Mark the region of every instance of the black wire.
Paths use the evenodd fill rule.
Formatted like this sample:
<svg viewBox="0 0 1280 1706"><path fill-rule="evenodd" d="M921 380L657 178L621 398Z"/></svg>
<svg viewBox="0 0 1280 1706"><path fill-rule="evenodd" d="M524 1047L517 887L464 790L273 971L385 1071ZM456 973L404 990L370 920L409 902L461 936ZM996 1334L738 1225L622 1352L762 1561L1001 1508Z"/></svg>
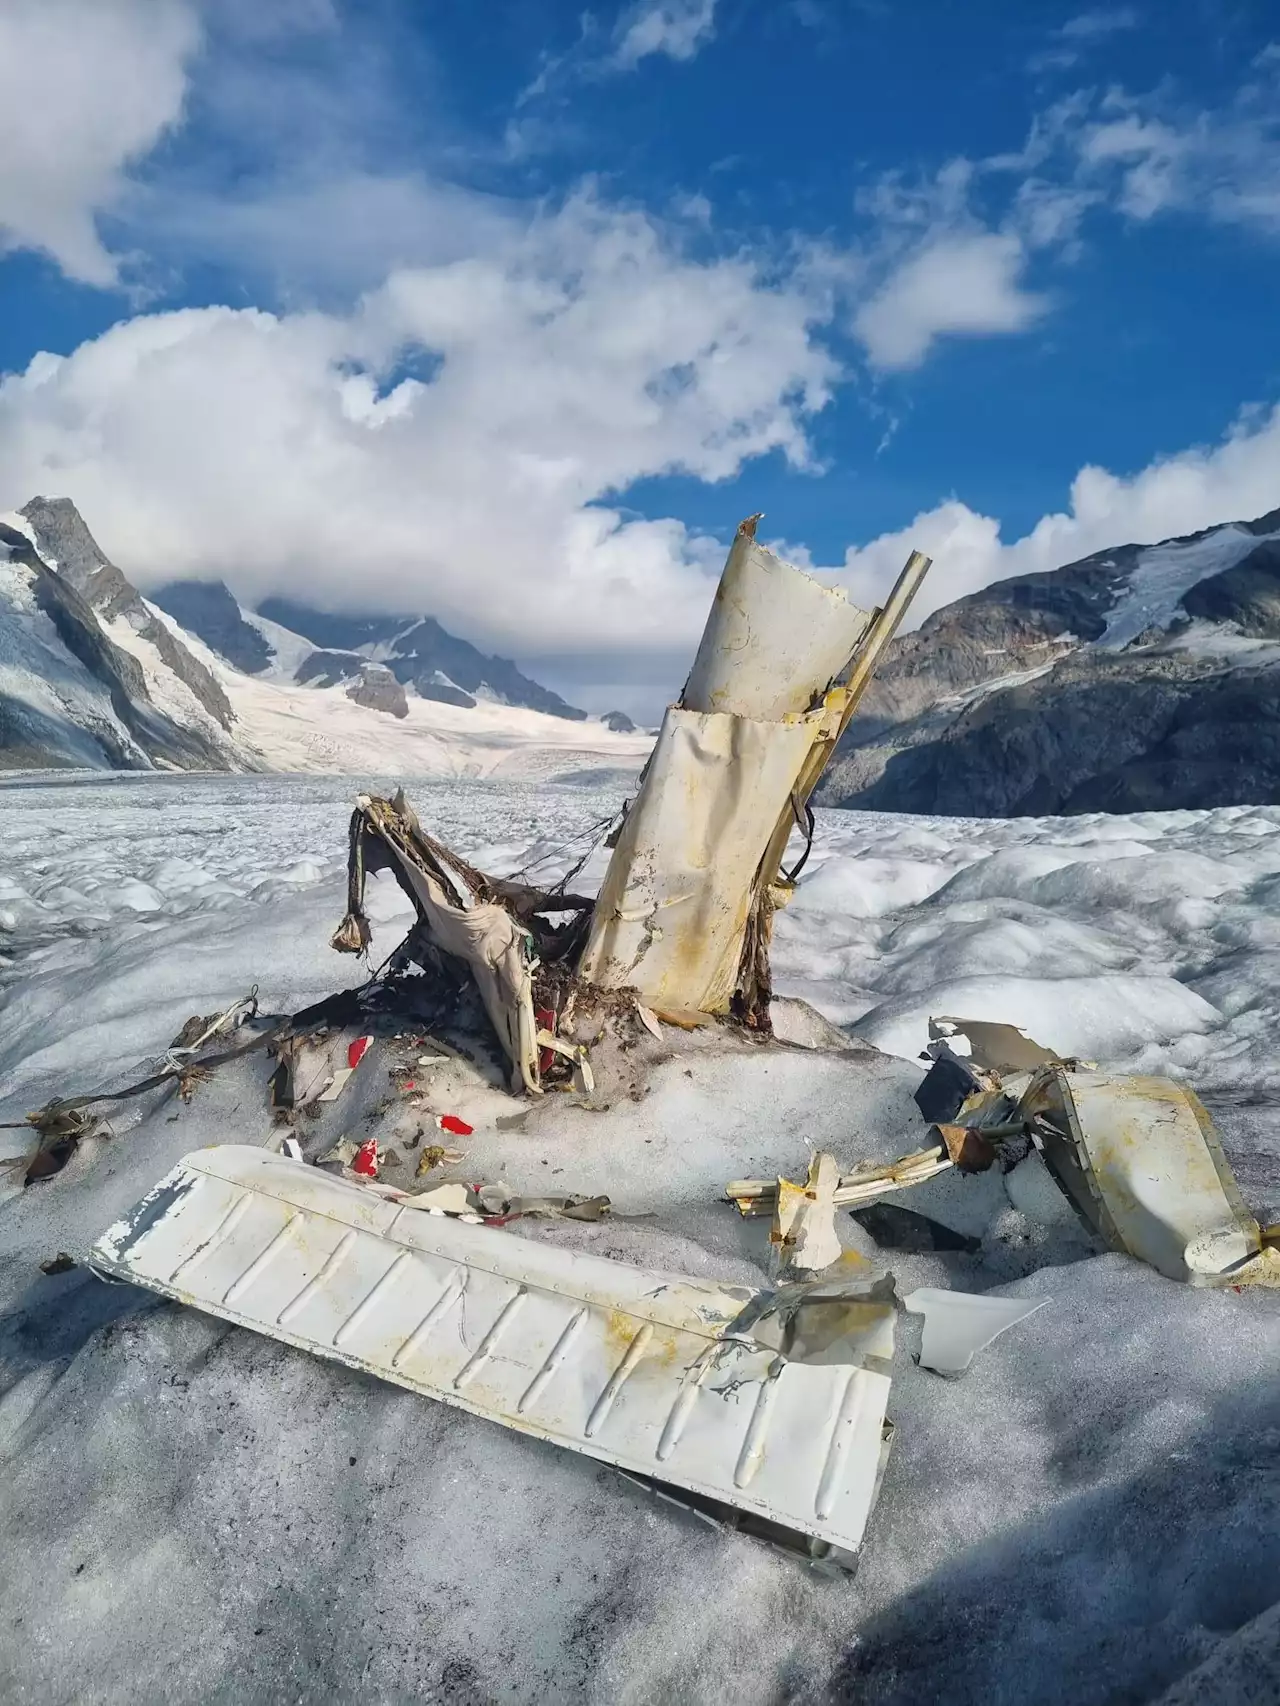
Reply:
<svg viewBox="0 0 1280 1706"><path fill-rule="evenodd" d="M804 830L806 840L804 850L792 870L783 873L786 882L792 885L797 881L811 854L816 826L813 810L806 799L802 807L793 793L791 800L796 826ZM803 824L800 815L802 808L804 813Z"/></svg>

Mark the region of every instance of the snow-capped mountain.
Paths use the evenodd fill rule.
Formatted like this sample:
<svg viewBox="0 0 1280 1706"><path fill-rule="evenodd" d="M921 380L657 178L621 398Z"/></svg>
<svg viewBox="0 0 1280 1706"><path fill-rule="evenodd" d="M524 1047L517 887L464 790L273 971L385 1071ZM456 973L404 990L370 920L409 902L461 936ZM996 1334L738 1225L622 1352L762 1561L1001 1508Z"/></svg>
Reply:
<svg viewBox="0 0 1280 1706"><path fill-rule="evenodd" d="M588 715L523 674L511 660L490 656L446 631L434 618L423 616L356 616L327 613L284 598L268 598L256 612L243 609L223 582L174 581L156 590L151 600L241 671L322 687L351 684L358 695L399 705L408 687L423 699L470 708L481 700L535 710L582 723ZM399 695L387 682L400 684Z"/></svg>
<svg viewBox="0 0 1280 1706"><path fill-rule="evenodd" d="M1254 521L1228 523L1191 536L1107 550L1050 572L997 582L932 614L917 632L898 637L876 676L825 781L822 802L870 809L989 816L1212 807L1280 801L1280 514L1279 509Z"/></svg>
<svg viewBox="0 0 1280 1706"><path fill-rule="evenodd" d="M36 768L51 765L102 768L228 769L253 767L247 753L242 759L230 734L235 713L214 679L168 631L152 640L155 618L128 582L103 559L95 588L91 565L82 557L61 573L36 523L23 514L0 520L0 768Z"/></svg>
<svg viewBox="0 0 1280 1706"><path fill-rule="evenodd" d="M174 583L164 591L169 609L144 596L104 554L70 500L39 498L0 520L0 770L54 767L487 775L503 772L532 779L606 769L632 773L647 754L648 738L616 732L568 706L501 660L489 659L428 621L385 618L373 637L348 620L295 608L313 629L327 621L346 623L347 650L326 647L265 615L244 611L221 583ZM446 691L430 678L439 661L477 687L474 696L449 678ZM170 612L179 610L194 633Z"/></svg>

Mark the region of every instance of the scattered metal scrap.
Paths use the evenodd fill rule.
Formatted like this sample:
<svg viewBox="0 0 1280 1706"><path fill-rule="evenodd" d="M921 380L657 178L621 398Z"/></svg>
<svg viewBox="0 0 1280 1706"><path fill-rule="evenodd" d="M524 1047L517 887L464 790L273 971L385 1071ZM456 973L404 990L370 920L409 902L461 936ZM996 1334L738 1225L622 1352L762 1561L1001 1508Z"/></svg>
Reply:
<svg viewBox="0 0 1280 1706"><path fill-rule="evenodd" d="M979 1170L999 1159L1014 1166L1033 1144L1087 1228L1112 1248L1137 1257L1168 1277L1195 1285L1280 1283L1280 1252L1246 1207L1206 1109L1191 1089L1168 1078L1106 1074L1086 1063L1060 1058L1013 1027L957 1019L931 1020L930 1069L916 1096L924 1114L933 1120L954 1162L963 1170Z"/></svg>
<svg viewBox="0 0 1280 1706"><path fill-rule="evenodd" d="M840 1176L832 1194L832 1203L837 1206L864 1202L924 1182L954 1165L941 1144L917 1151L888 1163L870 1161L861 1163L849 1172ZM782 1180L732 1180L724 1189L725 1200L734 1202L743 1217L774 1214Z"/></svg>
<svg viewBox="0 0 1280 1706"><path fill-rule="evenodd" d="M1046 1305L1047 1299L1034 1300L918 1287L902 1300L906 1311L924 1316L919 1362L922 1366L940 1374L958 1375L968 1368L974 1354L1012 1326Z"/></svg>

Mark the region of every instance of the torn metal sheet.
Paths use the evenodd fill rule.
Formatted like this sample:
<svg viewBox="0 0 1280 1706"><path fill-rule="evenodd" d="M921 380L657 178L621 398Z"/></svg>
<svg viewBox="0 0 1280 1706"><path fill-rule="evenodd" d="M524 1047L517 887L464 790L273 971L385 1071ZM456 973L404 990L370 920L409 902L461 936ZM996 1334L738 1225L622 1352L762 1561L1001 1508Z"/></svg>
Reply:
<svg viewBox="0 0 1280 1706"><path fill-rule="evenodd" d="M929 1019L930 1046L928 1052L933 1055L935 1043L942 1042L951 1054L965 1058L969 1064L980 1072L993 1072L1000 1075L1012 1072L1032 1071L1043 1065L1060 1064L1062 1057L1031 1039L1023 1029L1012 1024L952 1017Z"/></svg>
<svg viewBox="0 0 1280 1706"><path fill-rule="evenodd" d="M820 1288L806 1311L806 1287L766 1293L645 1270L420 1212L365 1188L255 1148L228 1146L189 1154L129 1215L105 1232L91 1254L94 1268L524 1433L545 1439L767 1527L812 1557L856 1555L878 1485L884 1436L894 1305L853 1282ZM857 1331L843 1346L836 1336L813 1361L804 1351L806 1318L853 1308ZM803 1328L786 1349L784 1304Z"/></svg>
<svg viewBox="0 0 1280 1706"><path fill-rule="evenodd" d="M633 988L651 1008L730 1012L754 1027L769 1028L768 948L773 910L781 895L778 875L791 830L813 824L806 804L888 639L929 563L915 555L886 607L874 617L756 543L754 515L742 523L732 545L692 671L678 704L668 709L656 746L619 835L594 911L579 968L583 978L608 988Z"/></svg>
<svg viewBox="0 0 1280 1706"><path fill-rule="evenodd" d="M1042 1308L1049 1299L1029 1300L927 1288L918 1288L903 1299L905 1310L924 1316L920 1365L941 1374L959 1374L969 1367L972 1357L1007 1329Z"/></svg>
<svg viewBox="0 0 1280 1706"><path fill-rule="evenodd" d="M603 882L579 971L586 980L608 987L635 987L644 1003L661 1011L685 1007L704 1012L727 1012L735 992L754 881L765 846L787 804L816 730L812 719L773 723L674 707L667 712L639 794L628 813Z"/></svg>
<svg viewBox="0 0 1280 1706"><path fill-rule="evenodd" d="M504 1220L526 1217L546 1217L595 1222L604 1219L611 1211L611 1202L608 1196L584 1197L565 1194L527 1195L513 1192L504 1183L477 1186L475 1194L485 1216Z"/></svg>
<svg viewBox="0 0 1280 1706"><path fill-rule="evenodd" d="M534 1092L541 1090L533 994L534 936L519 915L523 905L530 919L548 896L486 877L425 833L401 792L392 802L375 796L360 796L351 821L347 913L330 942L340 952L363 952L369 941L369 925L362 906L367 873L387 868L414 904L419 922L396 954L420 964L439 963L441 956L464 967L474 981L499 1040L512 1065L513 1089ZM578 903L563 895L555 904L572 910Z"/></svg>
<svg viewBox="0 0 1280 1706"><path fill-rule="evenodd" d="M1043 1158L1087 1224L1115 1249L1134 1255L1170 1278L1201 1286L1241 1280L1263 1251L1262 1229L1247 1210L1205 1107L1188 1087L1168 1079L1066 1070L1061 1066L1042 1068L1026 1091L1021 1104Z"/></svg>
<svg viewBox="0 0 1280 1706"><path fill-rule="evenodd" d="M862 1202L921 1183L952 1166L952 1161L943 1147L935 1145L888 1163L866 1162L840 1177L833 1193L834 1204L841 1205ZM778 1180L734 1180L725 1185L724 1199L735 1203L743 1217L772 1214L778 1198Z"/></svg>
<svg viewBox="0 0 1280 1706"><path fill-rule="evenodd" d="M759 544L755 537L755 516L739 530L726 562L682 698L684 706L775 723L811 710L815 686L821 692L842 673L865 635L871 619L869 613L852 604L842 589L825 586Z"/></svg>

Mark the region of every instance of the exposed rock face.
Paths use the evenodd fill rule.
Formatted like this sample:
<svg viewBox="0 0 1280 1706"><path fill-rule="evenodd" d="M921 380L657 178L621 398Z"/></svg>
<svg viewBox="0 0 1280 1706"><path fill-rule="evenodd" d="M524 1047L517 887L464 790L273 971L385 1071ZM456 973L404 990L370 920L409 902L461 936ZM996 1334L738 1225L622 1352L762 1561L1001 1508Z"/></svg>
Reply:
<svg viewBox="0 0 1280 1706"><path fill-rule="evenodd" d="M171 582L151 593L151 600L236 668L248 674L256 674L270 666L275 654L260 630L245 620L241 607L223 581L182 580Z"/></svg>
<svg viewBox="0 0 1280 1706"><path fill-rule="evenodd" d="M1000 582L938 611L918 631L895 640L824 782L822 802L863 808L983 816L1190 808L1280 800L1280 647L1266 644L1280 639L1280 543L1266 536L1280 529L1280 511L1261 518L1150 547L1126 545L1049 573Z"/></svg>
<svg viewBox="0 0 1280 1706"><path fill-rule="evenodd" d="M148 608L132 584L102 552L70 499L37 497L20 511L33 528L41 557L55 565L60 578L72 587L106 624L122 617L139 636L153 644L162 662L188 687L200 703L226 730L235 720L230 702L212 674Z"/></svg>
<svg viewBox="0 0 1280 1706"><path fill-rule="evenodd" d="M628 715L618 710L614 710L604 715L601 720L607 728L616 733L630 733L635 732L636 725Z"/></svg>
<svg viewBox="0 0 1280 1706"><path fill-rule="evenodd" d="M368 660L354 653L325 650L316 650L304 659L295 672L294 679L299 684L320 687L330 687L358 676Z"/></svg>
<svg viewBox="0 0 1280 1706"><path fill-rule="evenodd" d="M179 725L153 705L140 663L106 637L92 607L67 579L51 570L23 534L0 523L0 657L7 687L0 691L0 769L66 767L153 768L227 768L227 755L200 732Z"/></svg>
<svg viewBox="0 0 1280 1706"><path fill-rule="evenodd" d="M421 697L470 706L481 696L579 721L585 720L586 713L567 704L561 697L523 675L511 660L487 656L469 643L450 634L433 618L351 617L320 612L286 599L272 598L258 606L261 615L312 641L322 654L361 655L361 661L382 662L402 684L413 686Z"/></svg>
<svg viewBox="0 0 1280 1706"><path fill-rule="evenodd" d="M377 665L364 665L357 678L346 687L346 696L356 703L402 719L408 717L408 704L404 687L389 670Z"/></svg>

